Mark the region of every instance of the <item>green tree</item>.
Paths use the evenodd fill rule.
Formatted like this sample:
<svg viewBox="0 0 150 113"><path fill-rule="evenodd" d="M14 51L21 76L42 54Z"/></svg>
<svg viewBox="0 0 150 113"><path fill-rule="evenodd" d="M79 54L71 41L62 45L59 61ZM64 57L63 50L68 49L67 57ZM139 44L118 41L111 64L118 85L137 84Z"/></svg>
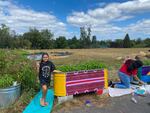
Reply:
<svg viewBox="0 0 150 113"><path fill-rule="evenodd" d="M97 47L102 48L107 48L107 44L106 41L102 40L100 41L99 42L99 46Z"/></svg>
<svg viewBox="0 0 150 113"><path fill-rule="evenodd" d="M55 44L55 48L61 48L59 49L67 48L67 42L66 37L62 36L58 36L60 37L56 38Z"/></svg>
<svg viewBox="0 0 150 113"><path fill-rule="evenodd" d="M97 48L98 46L98 44L96 36L94 36L96 35L92 36L92 48Z"/></svg>
<svg viewBox="0 0 150 113"><path fill-rule="evenodd" d="M51 32L50 30L46 29L45 29L41 31L41 35L43 40L42 43L42 49L45 49L54 48L54 43L53 36L54 36Z"/></svg>
<svg viewBox="0 0 150 113"><path fill-rule="evenodd" d="M116 38L115 43L116 48L123 48L123 40L121 39L117 39Z"/></svg>
<svg viewBox="0 0 150 113"><path fill-rule="evenodd" d="M144 41L140 38L139 38L135 40L130 41L132 42L132 46L136 48L146 47L145 46L145 45Z"/></svg>
<svg viewBox="0 0 150 113"><path fill-rule="evenodd" d="M150 47L150 38L147 38L143 41L145 45L145 47Z"/></svg>
<svg viewBox="0 0 150 113"><path fill-rule="evenodd" d="M79 41L75 35L72 39L68 39L68 44L69 48L74 49L79 48Z"/></svg>
<svg viewBox="0 0 150 113"><path fill-rule="evenodd" d="M0 48L10 48L11 46L12 38L9 31L9 27L8 27L4 24L2 24L0 30Z"/></svg>
<svg viewBox="0 0 150 113"><path fill-rule="evenodd" d="M87 32L85 31L85 27L80 27L80 47L82 48L86 48L86 44Z"/></svg>
<svg viewBox="0 0 150 113"><path fill-rule="evenodd" d="M91 28L89 26L87 30L88 32L88 34L86 40L86 48L91 48Z"/></svg>
<svg viewBox="0 0 150 113"><path fill-rule="evenodd" d="M40 32L40 31L35 28L34 29L30 29L30 31L23 34L23 38L26 40L30 41L31 43L31 47L34 49L46 49L53 48L53 35L49 30L45 29Z"/></svg>
<svg viewBox="0 0 150 113"><path fill-rule="evenodd" d="M23 34L23 38L30 41L31 43L31 47L34 49L41 49L42 47L41 48L42 42L42 38L40 33L39 30L38 30L35 28L31 28L30 31Z"/></svg>
<svg viewBox="0 0 150 113"><path fill-rule="evenodd" d="M91 46L91 42L90 37L91 39L91 28L89 27L86 32L85 27L80 27L80 47L83 48L90 48ZM88 30L88 34L87 32Z"/></svg>
<svg viewBox="0 0 150 113"><path fill-rule="evenodd" d="M128 34L127 33L123 41L123 47L126 48L130 48L131 46L130 38Z"/></svg>
<svg viewBox="0 0 150 113"><path fill-rule="evenodd" d="M106 44L109 49L111 46L112 40L106 40Z"/></svg>

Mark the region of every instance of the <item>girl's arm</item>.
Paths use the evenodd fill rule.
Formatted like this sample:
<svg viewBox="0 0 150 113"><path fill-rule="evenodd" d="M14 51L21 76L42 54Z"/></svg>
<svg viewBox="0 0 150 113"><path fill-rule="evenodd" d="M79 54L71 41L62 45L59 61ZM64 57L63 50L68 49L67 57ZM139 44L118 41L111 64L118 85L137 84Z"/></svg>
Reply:
<svg viewBox="0 0 150 113"><path fill-rule="evenodd" d="M141 84L146 84L144 82L139 79L137 75L138 69L136 69L132 71L132 74L135 79Z"/></svg>
<svg viewBox="0 0 150 113"><path fill-rule="evenodd" d="M138 78L136 74L134 77L140 84L146 84Z"/></svg>

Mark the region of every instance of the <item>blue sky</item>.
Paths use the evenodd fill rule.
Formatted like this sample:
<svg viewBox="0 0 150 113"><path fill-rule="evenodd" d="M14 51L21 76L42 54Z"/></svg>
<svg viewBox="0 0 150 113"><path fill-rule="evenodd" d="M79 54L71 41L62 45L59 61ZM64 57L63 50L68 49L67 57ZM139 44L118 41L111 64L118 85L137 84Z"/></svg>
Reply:
<svg viewBox="0 0 150 113"><path fill-rule="evenodd" d="M40 30L45 28L49 29L54 33L55 37L62 35L66 36L68 38L72 38L75 34L79 38L80 33L79 29L82 25L86 28L91 26L92 31L92 35L96 35L99 40L116 39L120 38L124 38L125 34L128 33L132 39L140 38L138 37L145 38L150 37L150 0L93 0L2 0L0 2L0 24L4 23L5 24L10 27L11 30L15 30L19 35L29 30L29 28L35 27Z"/></svg>

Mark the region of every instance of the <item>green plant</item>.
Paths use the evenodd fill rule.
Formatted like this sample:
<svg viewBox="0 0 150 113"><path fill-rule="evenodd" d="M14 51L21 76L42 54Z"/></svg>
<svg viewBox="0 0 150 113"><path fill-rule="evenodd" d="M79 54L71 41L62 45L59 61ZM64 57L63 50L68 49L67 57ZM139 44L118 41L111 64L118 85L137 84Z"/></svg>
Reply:
<svg viewBox="0 0 150 113"><path fill-rule="evenodd" d="M13 80L18 82L22 84L22 87L26 89L29 88L33 88L37 87L36 82L36 71L35 66L36 68L35 64L37 64L33 61L28 60L24 55L26 52L21 50L8 50L0 49L0 78L3 77L5 77L7 75L8 78L12 78ZM6 82L6 84L2 83L3 84L5 84L2 86L3 88L8 86L7 83L7 81L10 83L9 80L11 79L5 79L8 80L4 82ZM8 84L10 85L12 84Z"/></svg>
<svg viewBox="0 0 150 113"><path fill-rule="evenodd" d="M23 69L18 73L18 82L19 80L22 84L22 87L25 89L30 88L28 89L32 88L35 88L37 86L36 83L37 78L36 73L33 69L32 66L31 66L28 64L23 67L25 68L21 68Z"/></svg>
<svg viewBox="0 0 150 113"><path fill-rule="evenodd" d="M57 69L64 72L74 71L87 70L97 69L106 68L106 65L98 61L91 60L93 61L90 61L82 63L75 65L66 65L58 66Z"/></svg>
<svg viewBox="0 0 150 113"><path fill-rule="evenodd" d="M144 65L150 65L150 60L148 59L149 60L145 60L143 61Z"/></svg>
<svg viewBox="0 0 150 113"><path fill-rule="evenodd" d="M0 77L0 88L4 88L8 87L12 85L14 80L10 75L6 74Z"/></svg>
<svg viewBox="0 0 150 113"><path fill-rule="evenodd" d="M5 57L6 55L4 51L2 49L0 52L0 74L4 73L4 69L6 68L6 62Z"/></svg>

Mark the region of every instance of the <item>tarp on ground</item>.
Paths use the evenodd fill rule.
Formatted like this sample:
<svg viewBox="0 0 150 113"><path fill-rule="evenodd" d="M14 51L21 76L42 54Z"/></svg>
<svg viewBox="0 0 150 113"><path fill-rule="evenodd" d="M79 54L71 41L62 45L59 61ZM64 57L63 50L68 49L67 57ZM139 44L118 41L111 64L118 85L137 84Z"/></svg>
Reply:
<svg viewBox="0 0 150 113"><path fill-rule="evenodd" d="M53 105L54 98L54 94L53 90L49 89L46 96L46 102L48 102L48 106L42 107L40 104L40 99L42 96L42 91L39 92L33 99L25 109L23 112L24 113L50 113L52 109Z"/></svg>

